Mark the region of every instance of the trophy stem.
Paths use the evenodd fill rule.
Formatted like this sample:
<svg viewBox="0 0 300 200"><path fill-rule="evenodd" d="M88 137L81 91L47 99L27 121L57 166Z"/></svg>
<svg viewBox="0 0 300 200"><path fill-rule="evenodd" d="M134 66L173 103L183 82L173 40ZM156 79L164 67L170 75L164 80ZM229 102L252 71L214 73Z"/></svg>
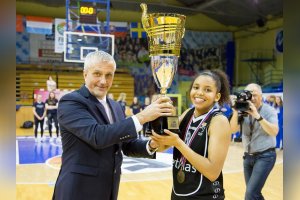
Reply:
<svg viewBox="0 0 300 200"><path fill-rule="evenodd" d="M163 97L165 97L167 92L167 89L165 88L161 88L160 93Z"/></svg>

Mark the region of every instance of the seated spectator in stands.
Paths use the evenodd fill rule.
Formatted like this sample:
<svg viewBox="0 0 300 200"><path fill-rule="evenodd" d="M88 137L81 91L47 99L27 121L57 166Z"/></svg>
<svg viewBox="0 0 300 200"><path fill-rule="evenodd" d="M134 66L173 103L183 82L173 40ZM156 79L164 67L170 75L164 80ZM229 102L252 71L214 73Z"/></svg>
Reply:
<svg viewBox="0 0 300 200"><path fill-rule="evenodd" d="M44 129L43 124L44 126L44 119L46 115L46 111L45 104L46 103L42 102L42 95L38 94L40 95L37 95L37 99L35 103L34 101L33 107L34 121L35 126L34 130L35 142L38 142L37 135L38 126L40 125L41 135L41 141L43 141L43 137Z"/></svg>
<svg viewBox="0 0 300 200"><path fill-rule="evenodd" d="M126 107L126 93L120 93L119 97L118 98L117 102L119 102L121 106L124 113L125 113Z"/></svg>
<svg viewBox="0 0 300 200"><path fill-rule="evenodd" d="M186 64L185 68L190 71L194 71L193 64L192 66L192 62L189 58L186 63Z"/></svg>
<svg viewBox="0 0 300 200"><path fill-rule="evenodd" d="M54 124L56 128L57 141L56 142L60 141L59 134L59 128L58 124L57 115L58 101L55 96L55 93L50 91L48 99L46 101L47 116L48 120L48 127L50 138L50 142L54 141L53 140L52 135L52 123L54 120Z"/></svg>
<svg viewBox="0 0 300 200"><path fill-rule="evenodd" d="M50 74L46 83L47 85L47 90L50 92L56 90L57 88L56 82L53 80L51 75Z"/></svg>
<svg viewBox="0 0 300 200"><path fill-rule="evenodd" d="M149 61L149 53L144 46L141 46L141 48L138 52L137 54L137 58L138 62L143 63Z"/></svg>

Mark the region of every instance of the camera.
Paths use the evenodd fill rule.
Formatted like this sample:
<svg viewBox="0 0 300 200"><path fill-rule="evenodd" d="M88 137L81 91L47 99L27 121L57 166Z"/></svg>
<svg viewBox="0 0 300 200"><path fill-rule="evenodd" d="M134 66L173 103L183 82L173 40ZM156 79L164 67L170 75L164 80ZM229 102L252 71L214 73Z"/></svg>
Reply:
<svg viewBox="0 0 300 200"><path fill-rule="evenodd" d="M236 93L237 99L236 97L236 102L234 106L235 109L242 112L248 111L250 108L250 106L248 100L251 100L252 96L251 92L247 90L243 90L243 91Z"/></svg>

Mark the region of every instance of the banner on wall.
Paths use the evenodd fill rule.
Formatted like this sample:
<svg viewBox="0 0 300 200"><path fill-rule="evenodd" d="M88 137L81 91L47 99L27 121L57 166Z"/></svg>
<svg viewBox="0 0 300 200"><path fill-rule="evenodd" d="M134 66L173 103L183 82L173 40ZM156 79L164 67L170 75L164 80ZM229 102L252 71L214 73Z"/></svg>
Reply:
<svg viewBox="0 0 300 200"><path fill-rule="evenodd" d="M30 34L29 40L30 52L30 62L36 62L40 64L43 63L62 63L63 59L63 57L61 53L55 53L54 48L54 37L50 35Z"/></svg>
<svg viewBox="0 0 300 200"><path fill-rule="evenodd" d="M66 20L64 19L56 18L55 21L55 53L62 53L63 51L63 43L64 41L63 34L66 29Z"/></svg>

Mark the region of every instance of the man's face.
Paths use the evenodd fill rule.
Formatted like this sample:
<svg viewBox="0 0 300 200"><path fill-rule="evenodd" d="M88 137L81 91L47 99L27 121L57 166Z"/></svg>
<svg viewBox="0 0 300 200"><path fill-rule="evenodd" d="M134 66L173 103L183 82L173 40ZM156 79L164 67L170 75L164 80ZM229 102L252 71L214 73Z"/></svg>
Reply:
<svg viewBox="0 0 300 200"><path fill-rule="evenodd" d="M109 62L103 62L95 64L89 68L83 73L85 81L86 86L92 95L99 99L103 99L106 95L112 85L115 69L113 63Z"/></svg>
<svg viewBox="0 0 300 200"><path fill-rule="evenodd" d="M250 91L252 95L252 97L251 101L255 106L258 109L262 104L262 95L258 88L254 85L249 85L244 89Z"/></svg>

